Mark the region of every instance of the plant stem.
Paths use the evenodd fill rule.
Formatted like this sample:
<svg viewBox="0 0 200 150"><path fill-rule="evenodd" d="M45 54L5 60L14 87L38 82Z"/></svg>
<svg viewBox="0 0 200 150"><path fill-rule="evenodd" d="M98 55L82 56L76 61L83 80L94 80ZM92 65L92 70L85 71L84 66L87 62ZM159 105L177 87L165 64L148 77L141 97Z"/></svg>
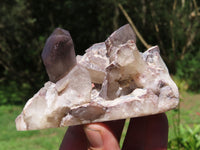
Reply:
<svg viewBox="0 0 200 150"><path fill-rule="evenodd" d="M135 32L139 39L142 43L147 49L151 47L152 46L148 44L144 39L137 29L135 25L125 10L121 4L119 3L118 5L120 9L129 23Z"/></svg>
<svg viewBox="0 0 200 150"><path fill-rule="evenodd" d="M129 126L130 120L131 119L126 119L125 122L122 132L119 144L120 144L120 149L122 149L123 145L127 132Z"/></svg>

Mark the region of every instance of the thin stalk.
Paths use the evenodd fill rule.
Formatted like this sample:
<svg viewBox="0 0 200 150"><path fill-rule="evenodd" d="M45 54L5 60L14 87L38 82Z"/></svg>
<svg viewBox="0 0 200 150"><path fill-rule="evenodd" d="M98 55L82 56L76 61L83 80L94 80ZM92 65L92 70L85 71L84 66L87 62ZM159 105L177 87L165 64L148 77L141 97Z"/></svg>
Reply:
<svg viewBox="0 0 200 150"><path fill-rule="evenodd" d="M124 142L128 129L130 121L130 119L126 119L122 132L119 144L120 145L120 149L122 149Z"/></svg>
<svg viewBox="0 0 200 150"><path fill-rule="evenodd" d="M135 25L125 10L121 4L119 3L118 5L120 9L129 23L135 32L137 36L142 43L147 49L151 47L152 46L148 44L144 39L137 29Z"/></svg>

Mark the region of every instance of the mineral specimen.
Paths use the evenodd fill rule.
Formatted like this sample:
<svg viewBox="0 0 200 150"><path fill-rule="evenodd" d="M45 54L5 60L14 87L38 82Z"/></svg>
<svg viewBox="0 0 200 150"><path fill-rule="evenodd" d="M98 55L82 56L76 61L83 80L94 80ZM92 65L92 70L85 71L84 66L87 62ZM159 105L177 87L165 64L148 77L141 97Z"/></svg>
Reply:
<svg viewBox="0 0 200 150"><path fill-rule="evenodd" d="M47 40L44 48L42 54L42 58L48 74L50 79L50 81L55 82L57 81L66 75L65 73L70 71L76 64L76 61L74 47L72 39L69 32L63 29L58 28L54 30L54 31Z"/></svg>
<svg viewBox="0 0 200 150"><path fill-rule="evenodd" d="M160 56L158 46L153 46L143 53L139 52L136 45L136 37L133 31L129 25L125 25L116 31L104 42L95 44L89 48L83 56L77 56L76 59L72 40L68 31L57 28L48 39L45 45L42 55L45 66L50 79L26 104L21 114L16 119L16 124L17 130L31 130L82 124L135 117L150 115L167 111L176 107L179 101L179 95L177 87L170 77L168 70Z"/></svg>

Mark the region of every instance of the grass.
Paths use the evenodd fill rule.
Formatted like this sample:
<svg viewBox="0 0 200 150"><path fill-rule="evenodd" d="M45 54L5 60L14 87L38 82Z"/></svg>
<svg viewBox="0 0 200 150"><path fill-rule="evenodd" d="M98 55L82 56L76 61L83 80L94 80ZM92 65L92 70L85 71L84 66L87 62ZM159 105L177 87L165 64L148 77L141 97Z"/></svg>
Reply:
<svg viewBox="0 0 200 150"><path fill-rule="evenodd" d="M30 149L45 150L53 150L58 149L66 130L66 128L49 129L33 131L26 131L22 132L16 131L14 119L18 116L22 109L22 106L0 106L0 150L8 150L12 149L17 150L26 150ZM200 124L200 94L195 94L184 92L182 92L181 95L182 101L181 99L180 106L180 123L184 125L185 124L187 124L191 126L194 124ZM173 125L177 118L177 112L174 110L167 112L167 114L169 122L169 139L174 137L175 135L174 133L175 129ZM125 135L124 134L121 140L122 144L124 139L123 139ZM125 129L126 130L127 126Z"/></svg>
<svg viewBox="0 0 200 150"><path fill-rule="evenodd" d="M30 149L45 150L53 150L58 149L62 139L66 130L66 128L51 129L47 129L38 131L20 131L22 132L16 131L14 120L21 111L22 110L22 106L0 106L0 149L3 150L8 150L12 149L17 150L26 150Z"/></svg>
<svg viewBox="0 0 200 150"><path fill-rule="evenodd" d="M122 133L119 144L121 149L122 149L125 138L126 134L127 133L130 121L130 119L126 119L124 127L122 131Z"/></svg>
<svg viewBox="0 0 200 150"><path fill-rule="evenodd" d="M188 125L192 127L192 126L196 124L200 124L200 94L196 94L187 92L181 92L180 97L180 124L184 125ZM166 113L168 118L169 124L169 139L174 138L174 137L176 133L177 128L173 128L175 127L173 126L178 124L178 110L173 110Z"/></svg>

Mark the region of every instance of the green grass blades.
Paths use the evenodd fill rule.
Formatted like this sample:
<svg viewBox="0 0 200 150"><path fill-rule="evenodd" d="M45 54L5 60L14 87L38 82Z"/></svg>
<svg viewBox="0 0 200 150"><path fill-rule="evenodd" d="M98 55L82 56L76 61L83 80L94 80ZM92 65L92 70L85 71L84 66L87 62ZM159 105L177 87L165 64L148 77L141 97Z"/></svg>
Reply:
<svg viewBox="0 0 200 150"><path fill-rule="evenodd" d="M168 147L169 150L199 150L200 148L200 123L199 125L195 125L191 127L188 125L180 125L180 134L176 137L169 140Z"/></svg>
<svg viewBox="0 0 200 150"><path fill-rule="evenodd" d="M59 149L60 144L64 135L66 131L66 128L60 128L50 129L31 131L16 131L15 124L15 118L19 115L23 108L23 106L0 106L0 150L8 150L12 149L17 150L27 150L31 149L33 150L37 149L38 150L52 150ZM169 127L168 150L199 150L200 148L200 103L199 98L200 100L200 94L194 94L186 92L181 92L181 99L179 107L166 113L168 118L169 123ZM124 131L121 138L120 144L121 148L128 128L129 121L128 118L125 124Z"/></svg>
<svg viewBox="0 0 200 150"><path fill-rule="evenodd" d="M200 94L196 94L187 92L183 91L185 92L181 92L180 96L181 98L179 106L177 109L167 112L168 119L169 123L169 127L168 150L199 150L200 148L200 112L199 107L200 109L200 103L199 98L200 100Z"/></svg>
<svg viewBox="0 0 200 150"><path fill-rule="evenodd" d="M49 129L32 131L16 131L15 124L15 118L18 116L22 109L22 106L0 106L0 150L8 150L12 149L17 150L27 150L31 149L33 150L37 149L38 150L52 150L59 149L60 144L65 133L66 129L66 128Z"/></svg>

